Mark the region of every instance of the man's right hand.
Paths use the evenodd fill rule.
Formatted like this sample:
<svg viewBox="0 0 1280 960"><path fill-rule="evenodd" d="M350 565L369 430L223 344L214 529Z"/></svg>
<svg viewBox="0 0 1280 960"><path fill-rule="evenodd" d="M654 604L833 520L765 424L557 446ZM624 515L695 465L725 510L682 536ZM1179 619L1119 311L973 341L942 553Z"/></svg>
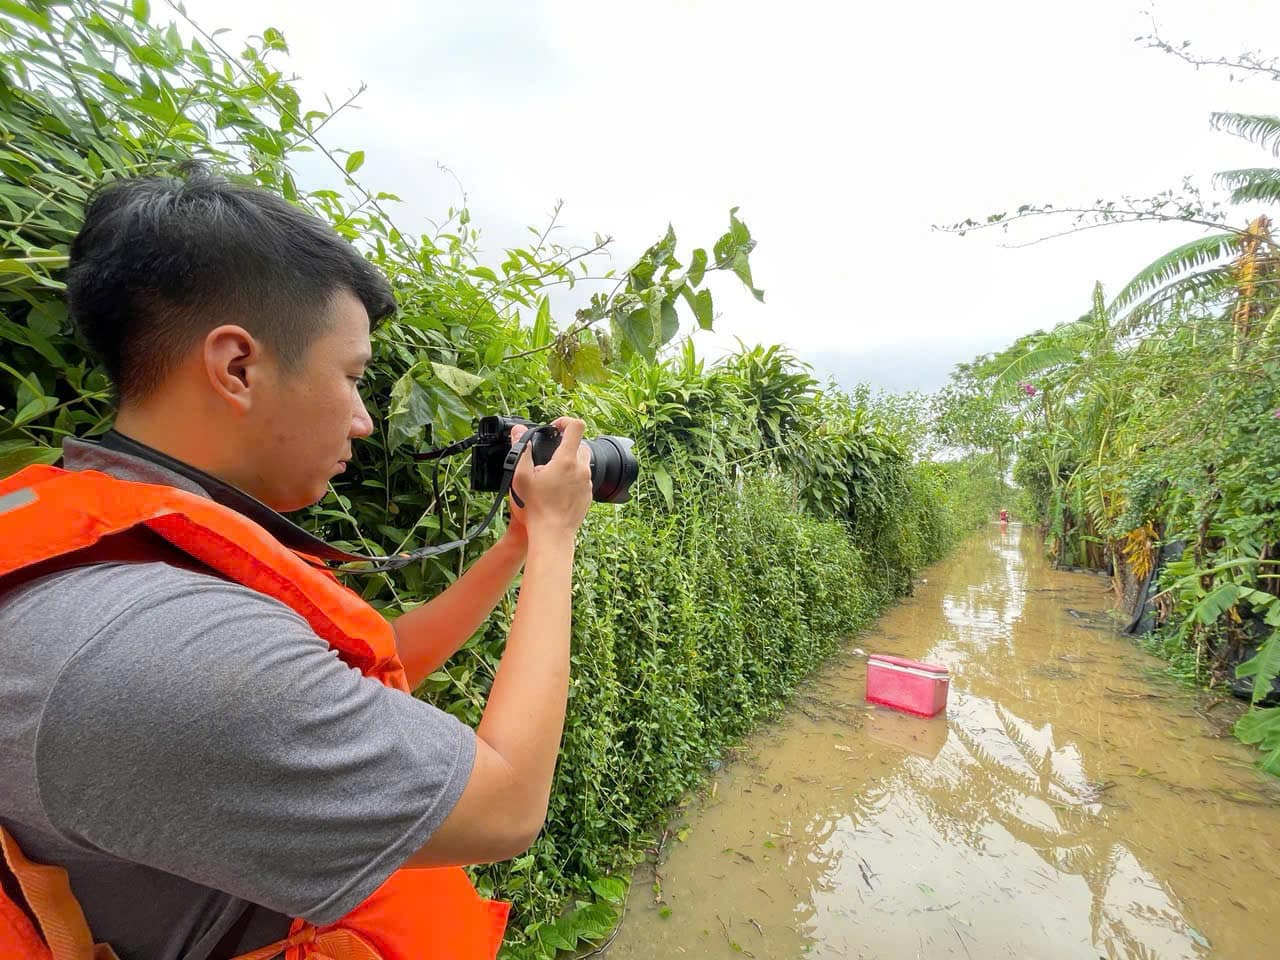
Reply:
<svg viewBox="0 0 1280 960"><path fill-rule="evenodd" d="M531 448L525 449L515 471L512 488L525 506L521 507L511 500L512 515L522 521L532 538L535 534L550 537L575 535L592 502L590 451L582 442L586 425L579 419L561 416L552 423L561 432L561 441L549 462L543 465L533 465ZM528 428L518 424L512 431L512 441L517 440Z"/></svg>

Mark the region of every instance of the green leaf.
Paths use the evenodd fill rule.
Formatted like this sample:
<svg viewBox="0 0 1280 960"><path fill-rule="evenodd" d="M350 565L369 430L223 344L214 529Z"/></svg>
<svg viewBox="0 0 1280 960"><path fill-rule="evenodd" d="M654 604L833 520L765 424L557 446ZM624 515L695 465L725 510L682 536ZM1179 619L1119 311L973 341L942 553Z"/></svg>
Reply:
<svg viewBox="0 0 1280 960"><path fill-rule="evenodd" d="M1269 693L1274 678L1280 674L1280 629L1272 632L1262 645L1255 656L1237 666L1236 673L1237 678L1254 677L1253 694L1253 703L1257 703Z"/></svg>
<svg viewBox="0 0 1280 960"><path fill-rule="evenodd" d="M425 361L417 364L400 377L392 387L388 415L388 446L392 451L406 441L420 439L424 428L433 422L431 397L417 380L426 372L427 366Z"/></svg>
<svg viewBox="0 0 1280 960"><path fill-rule="evenodd" d="M52 26L47 14L42 10L36 9L29 4L14 2L14 0L0 0L0 15L9 16L45 30L51 30Z"/></svg>
<svg viewBox="0 0 1280 960"><path fill-rule="evenodd" d="M345 164L345 169L348 174L352 174L359 170L363 164L365 159L365 153L362 149L350 153L347 158Z"/></svg>
<svg viewBox="0 0 1280 960"><path fill-rule="evenodd" d="M651 472L657 485L663 496L669 510L674 510L673 481L664 464L655 462L652 467Z"/></svg>
<svg viewBox="0 0 1280 960"><path fill-rule="evenodd" d="M1280 776L1280 706L1261 710L1255 707L1249 710L1235 725L1235 734L1245 743L1258 745L1264 753L1261 763L1263 769L1274 775Z"/></svg>
<svg viewBox="0 0 1280 960"><path fill-rule="evenodd" d="M686 286L681 290L701 329L706 330L713 330L714 312L712 294L709 289L694 291Z"/></svg>
<svg viewBox="0 0 1280 960"><path fill-rule="evenodd" d="M615 320L615 327L635 352L652 362L655 356L654 328L649 307L641 307Z"/></svg>
<svg viewBox="0 0 1280 960"><path fill-rule="evenodd" d="M704 277L707 263L707 254L704 248L698 248L693 251L690 265L687 275L687 279L688 283L695 287L701 284Z"/></svg>
<svg viewBox="0 0 1280 960"><path fill-rule="evenodd" d="M542 942L558 951L575 949L577 941L576 931L568 917L559 919L556 923L540 927L536 934Z"/></svg>
<svg viewBox="0 0 1280 960"><path fill-rule="evenodd" d="M37 311L33 309L27 318L28 326L24 327L0 318L0 335L9 340L30 346L57 369L63 368L66 362L42 331L37 329L38 317ZM53 304L59 308L62 304Z"/></svg>
<svg viewBox="0 0 1280 960"><path fill-rule="evenodd" d="M1215 623L1219 617L1235 604L1239 595L1239 588L1235 583L1227 582L1220 585L1196 604L1191 615L1202 624L1207 625Z"/></svg>
<svg viewBox="0 0 1280 960"><path fill-rule="evenodd" d="M452 366L432 361L431 367L437 377L449 387L457 396L468 396L484 383L484 378Z"/></svg>
<svg viewBox="0 0 1280 960"><path fill-rule="evenodd" d="M617 920L617 911L609 903L594 903L580 908L571 915L578 937L587 940L598 940L608 935L612 930Z"/></svg>
<svg viewBox="0 0 1280 960"><path fill-rule="evenodd" d="M132 13L135 20L144 23L149 20L150 8L149 0L132 0Z"/></svg>
<svg viewBox="0 0 1280 960"><path fill-rule="evenodd" d="M751 272L748 255L745 250L740 250L735 254L732 264L732 269L750 291L757 301L763 302L764 298L763 291L754 287Z"/></svg>
<svg viewBox="0 0 1280 960"><path fill-rule="evenodd" d="M132 98L126 101L129 108L167 125L175 121L178 115L176 108L173 104L164 99ZM245 138L252 142L262 150L263 138L248 133ZM266 140L267 147L271 147L271 142ZM269 148L263 152L271 152Z"/></svg>
<svg viewBox="0 0 1280 960"><path fill-rule="evenodd" d="M29 264L20 259L14 258L0 259L0 274L18 274L27 277L33 278L37 276L35 272ZM5 0L0 0L1 4Z"/></svg>
<svg viewBox="0 0 1280 960"><path fill-rule="evenodd" d="M546 295L540 298L533 328L532 337L532 347L537 348L545 347L552 342L553 337L549 299Z"/></svg>
<svg viewBox="0 0 1280 960"><path fill-rule="evenodd" d="M552 379L567 389L573 389L577 382L576 377L571 365L567 363L560 349L553 349L549 354L547 360L549 373Z"/></svg>
<svg viewBox="0 0 1280 960"><path fill-rule="evenodd" d="M58 405L57 397L43 396L31 400L22 407L13 420L13 426L21 426L45 414Z"/></svg>
<svg viewBox="0 0 1280 960"><path fill-rule="evenodd" d="M626 879L621 877L604 877L589 881L590 888L602 899L614 904L621 904L626 894L628 883Z"/></svg>
<svg viewBox="0 0 1280 960"><path fill-rule="evenodd" d="M173 62L165 53L156 47L143 44L130 44L130 51L136 60L142 63L156 68L163 71L169 71L173 66Z"/></svg>
<svg viewBox="0 0 1280 960"><path fill-rule="evenodd" d="M650 252L646 252L628 272L628 285L634 291L639 292L649 289L652 285L652 279L657 269L657 265L651 257Z"/></svg>
<svg viewBox="0 0 1280 960"><path fill-rule="evenodd" d="M669 299L663 299L660 308L661 324L659 345L666 344L677 335L679 328L678 316L673 301Z"/></svg>
<svg viewBox="0 0 1280 960"><path fill-rule="evenodd" d="M573 358L572 371L575 380L582 382L597 384L606 382L609 378L609 373L604 365L600 346L594 342L580 345Z"/></svg>
<svg viewBox="0 0 1280 960"><path fill-rule="evenodd" d="M0 477L6 477L28 466L38 463L48 465L58 460L61 455L61 449L57 447L29 446L24 446L16 449L5 449L0 452Z"/></svg>

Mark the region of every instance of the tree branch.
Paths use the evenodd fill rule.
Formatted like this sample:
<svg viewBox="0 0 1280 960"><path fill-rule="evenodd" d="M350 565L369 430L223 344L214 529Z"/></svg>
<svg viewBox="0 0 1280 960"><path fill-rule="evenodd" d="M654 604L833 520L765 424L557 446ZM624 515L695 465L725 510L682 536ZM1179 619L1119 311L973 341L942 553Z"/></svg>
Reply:
<svg viewBox="0 0 1280 960"><path fill-rule="evenodd" d="M408 238L408 234L398 228L370 191L356 180L321 141L310 131L299 117L276 97L274 93L248 71L239 58L233 56L209 33L194 20L181 5L173 0L165 0L170 8L180 16L230 63L234 64L235 68L242 76L259 89L270 99L282 116L290 116L298 129L304 131L305 139L310 140L341 174L345 182L360 192L390 227L402 236Z"/></svg>
<svg viewBox="0 0 1280 960"><path fill-rule="evenodd" d="M1214 58L1203 58L1192 55L1189 51L1190 41L1184 41L1182 45L1176 47L1161 36L1158 24L1149 10L1147 16L1151 23L1152 34L1137 39L1146 41L1147 48L1160 50L1198 68L1202 66L1226 68L1265 74L1275 81L1280 82L1280 58L1263 58L1260 52L1247 51L1235 58L1222 57Z"/></svg>

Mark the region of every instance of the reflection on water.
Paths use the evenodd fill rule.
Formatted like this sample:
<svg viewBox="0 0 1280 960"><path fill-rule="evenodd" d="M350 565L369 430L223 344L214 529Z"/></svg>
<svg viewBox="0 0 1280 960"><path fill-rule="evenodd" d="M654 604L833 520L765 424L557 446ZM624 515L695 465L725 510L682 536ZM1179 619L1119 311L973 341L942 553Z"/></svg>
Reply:
<svg viewBox="0 0 1280 960"><path fill-rule="evenodd" d="M1228 737L1234 707L1148 678L1154 662L1112 632L1104 616L1110 597L1105 579L1046 569L1033 538L1012 525L1006 532L994 527L924 574L915 597L888 612L859 645L946 664L953 670L948 715L927 721L864 705L865 662L851 655L801 690L789 719L755 737L677 822L692 828L667 843L656 875L638 871L624 927L608 957L788 957L1249 958L1270 955L1276 935L1268 925L1280 900L1280 789L1250 767L1252 753Z"/></svg>

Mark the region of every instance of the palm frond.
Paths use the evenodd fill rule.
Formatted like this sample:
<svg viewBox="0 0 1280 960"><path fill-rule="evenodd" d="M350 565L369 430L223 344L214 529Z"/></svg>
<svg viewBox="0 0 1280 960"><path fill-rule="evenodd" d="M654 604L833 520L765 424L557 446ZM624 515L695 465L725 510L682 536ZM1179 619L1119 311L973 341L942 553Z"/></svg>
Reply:
<svg viewBox="0 0 1280 960"><path fill-rule="evenodd" d="M1202 237L1176 248L1161 256L1137 274L1118 294L1109 309L1112 315L1117 315L1133 303L1151 292L1172 284L1185 274L1218 261L1236 252L1239 245L1239 234L1225 233Z"/></svg>
<svg viewBox="0 0 1280 960"><path fill-rule="evenodd" d="M1056 343L1074 343L1086 341L1090 339L1096 325L1092 322L1092 314L1085 314L1074 320L1061 323L1053 327L1049 334Z"/></svg>
<svg viewBox="0 0 1280 960"><path fill-rule="evenodd" d="M1233 263L1228 262L1180 278L1176 285L1159 287L1143 299L1131 306L1127 313L1118 319L1113 329L1116 337L1123 338L1135 335L1143 322L1157 315L1161 307L1172 307L1190 300L1206 300L1225 295L1235 289L1236 277Z"/></svg>
<svg viewBox="0 0 1280 960"><path fill-rule="evenodd" d="M1015 358L1003 368L992 384L992 392L996 397L1005 398L1013 396L1020 383L1031 381L1036 375L1079 359L1079 352L1057 342L1050 341L1033 348Z"/></svg>
<svg viewBox="0 0 1280 960"><path fill-rule="evenodd" d="M1213 177L1217 185L1232 190L1231 201L1237 204L1251 202L1280 203L1280 168L1247 168L1220 172Z"/></svg>
<svg viewBox="0 0 1280 960"><path fill-rule="evenodd" d="M1096 280L1092 298L1092 312L1091 316L1094 324L1105 328L1111 316L1106 304L1102 283Z"/></svg>
<svg viewBox="0 0 1280 960"><path fill-rule="evenodd" d="M1270 150L1274 156L1280 156L1280 117L1267 115L1224 112L1213 112L1211 116L1211 124L1215 129L1230 133Z"/></svg>

